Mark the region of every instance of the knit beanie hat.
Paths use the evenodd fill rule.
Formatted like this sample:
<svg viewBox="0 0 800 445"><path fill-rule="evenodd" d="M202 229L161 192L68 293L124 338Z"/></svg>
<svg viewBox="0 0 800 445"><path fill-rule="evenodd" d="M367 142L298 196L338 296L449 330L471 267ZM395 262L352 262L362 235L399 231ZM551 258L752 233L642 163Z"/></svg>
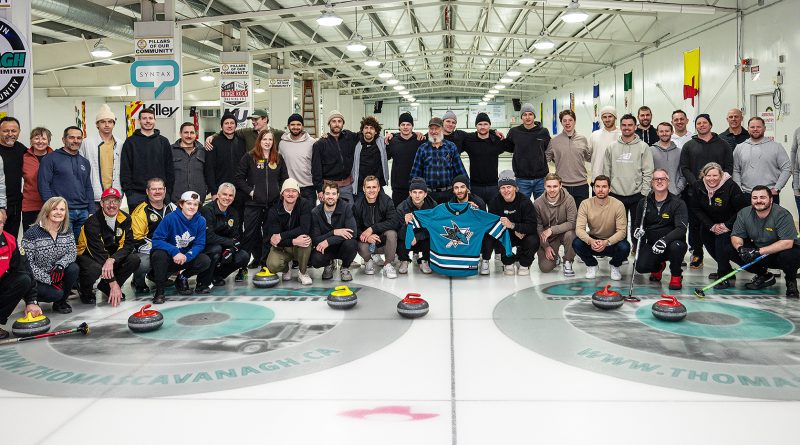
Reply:
<svg viewBox="0 0 800 445"><path fill-rule="evenodd" d="M330 124L330 121L334 118L340 118L344 123L344 116L337 110L332 110L329 114L328 116L327 123Z"/></svg>
<svg viewBox="0 0 800 445"><path fill-rule="evenodd" d="M224 125L225 121L231 119L235 122L233 123L238 123L238 121L234 115L230 113L224 113L220 120L220 124L221 126Z"/></svg>
<svg viewBox="0 0 800 445"><path fill-rule="evenodd" d="M709 125L713 125L709 114L705 113L700 113L695 119L695 126L700 118L703 118L707 120L709 124Z"/></svg>
<svg viewBox="0 0 800 445"><path fill-rule="evenodd" d="M300 114L296 113L295 113L288 117L287 125L292 123L296 121L301 123L302 125L303 123L303 118Z"/></svg>
<svg viewBox="0 0 800 445"><path fill-rule="evenodd" d="M516 178L512 170L504 170L499 174L498 187L505 185L511 185L516 187L517 185Z"/></svg>
<svg viewBox="0 0 800 445"><path fill-rule="evenodd" d="M455 177L452 181L452 185L454 185L457 183L464 183L468 189L470 186L470 180L468 176L463 174L460 174Z"/></svg>
<svg viewBox="0 0 800 445"><path fill-rule="evenodd" d="M409 190L411 191L416 190L422 190L427 192L428 188L426 182L423 178L418 177L414 177L410 182L409 186Z"/></svg>
<svg viewBox="0 0 800 445"><path fill-rule="evenodd" d="M96 116L95 122L99 121L103 119L111 119L115 121L116 121L116 117L115 115L107 104L102 104L99 112Z"/></svg>
<svg viewBox="0 0 800 445"><path fill-rule="evenodd" d="M408 112L403 112L399 117L399 124L405 123L409 123L413 126L414 123L412 115Z"/></svg>
<svg viewBox="0 0 800 445"><path fill-rule="evenodd" d="M475 123L476 127L478 123L485 122L491 124L490 118L489 118L488 114L484 112L481 112L477 114L475 121Z"/></svg>
<svg viewBox="0 0 800 445"><path fill-rule="evenodd" d="M617 117L617 113L616 109L612 106L608 105L601 108L598 115L602 117L602 115L607 113L612 114L615 118Z"/></svg>
<svg viewBox="0 0 800 445"><path fill-rule="evenodd" d="M285 190L289 189L293 189L299 192L300 190L299 182L292 178L287 178L283 183L281 189L281 195Z"/></svg>
<svg viewBox="0 0 800 445"><path fill-rule="evenodd" d="M521 107L520 111L521 115L527 112L533 113L534 117L536 116L533 106L531 103L524 103Z"/></svg>
<svg viewBox="0 0 800 445"><path fill-rule="evenodd" d="M442 120L451 119L457 122L457 118L454 112L450 110L449 110L443 115Z"/></svg>

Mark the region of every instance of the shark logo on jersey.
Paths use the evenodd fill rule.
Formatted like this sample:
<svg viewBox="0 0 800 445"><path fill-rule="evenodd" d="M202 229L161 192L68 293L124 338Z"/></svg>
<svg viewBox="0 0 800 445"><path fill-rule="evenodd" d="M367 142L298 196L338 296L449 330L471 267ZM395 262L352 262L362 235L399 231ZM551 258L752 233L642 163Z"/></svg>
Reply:
<svg viewBox="0 0 800 445"><path fill-rule="evenodd" d="M184 248L188 246L195 238L196 237L189 235L191 234L187 231L180 235L181 236L176 235L175 237L176 247L180 248Z"/></svg>
<svg viewBox="0 0 800 445"><path fill-rule="evenodd" d="M469 228L460 228L455 222L451 220L452 227L444 226L442 227L446 232L439 235L450 241L448 243L445 248L456 247L460 245L469 245L470 238L472 237L473 233Z"/></svg>

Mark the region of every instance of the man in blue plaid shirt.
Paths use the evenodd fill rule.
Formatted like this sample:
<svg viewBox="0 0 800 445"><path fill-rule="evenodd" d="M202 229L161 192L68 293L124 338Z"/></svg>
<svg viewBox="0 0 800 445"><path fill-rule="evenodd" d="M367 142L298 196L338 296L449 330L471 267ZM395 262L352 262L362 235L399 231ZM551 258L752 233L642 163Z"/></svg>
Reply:
<svg viewBox="0 0 800 445"><path fill-rule="evenodd" d="M428 141L419 146L414 161L410 177L419 177L424 179L431 191L430 196L438 203L447 202L452 194L452 179L459 175L467 175L458 150L455 144L444 139L442 118L434 117L429 122Z"/></svg>

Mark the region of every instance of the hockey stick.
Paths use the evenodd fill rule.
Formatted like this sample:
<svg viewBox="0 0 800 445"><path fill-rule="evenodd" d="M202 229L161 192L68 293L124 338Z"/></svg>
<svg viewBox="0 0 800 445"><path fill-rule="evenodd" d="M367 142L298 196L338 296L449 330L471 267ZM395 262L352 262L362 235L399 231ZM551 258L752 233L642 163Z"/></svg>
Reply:
<svg viewBox="0 0 800 445"><path fill-rule="evenodd" d="M62 330L46 333L41 334L33 336L10 339L0 341L0 346L5 345L32 340L50 337L74 334L77 333L82 333L83 335L87 335L91 332L87 323L83 322L79 326L75 328Z"/></svg>
<svg viewBox="0 0 800 445"><path fill-rule="evenodd" d="M734 270L719 278L710 284L702 288L695 288L694 292L695 296L701 298L705 298L705 292L721 282L726 280L732 276L744 270L768 256L770 254L765 254L758 257L754 260Z"/></svg>

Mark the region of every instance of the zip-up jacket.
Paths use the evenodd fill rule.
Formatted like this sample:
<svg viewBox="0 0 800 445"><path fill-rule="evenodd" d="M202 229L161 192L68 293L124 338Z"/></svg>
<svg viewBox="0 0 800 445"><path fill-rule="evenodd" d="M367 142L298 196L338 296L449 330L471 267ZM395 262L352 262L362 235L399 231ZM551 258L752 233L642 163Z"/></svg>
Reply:
<svg viewBox="0 0 800 445"><path fill-rule="evenodd" d="M100 201L103 192L102 177L102 173L100 167L100 148L104 142L99 133L95 133L84 139L80 148L79 153L89 161L92 173L91 178L94 194L94 201ZM120 157L123 144L119 142L114 137L112 176L112 187L121 190L120 179Z"/></svg>
<svg viewBox="0 0 800 445"><path fill-rule="evenodd" d="M361 137L355 147L354 152L353 165L351 175L355 182L357 181L353 188L354 195L362 194L363 192L361 185L362 176L366 177L365 173L360 172L360 162L362 151L362 147L365 143ZM378 177L382 186L388 184L389 179L388 156L385 143L383 137L376 136L375 140L373 142L377 147L379 151L382 177Z"/></svg>
<svg viewBox="0 0 800 445"><path fill-rule="evenodd" d="M522 125L511 128L508 133L505 140L509 151L513 151L512 162L512 168L517 179L537 179L542 178L548 174L549 170L545 153L551 138L549 131L536 121L534 125L531 129L527 129Z"/></svg>
<svg viewBox="0 0 800 445"><path fill-rule="evenodd" d="M49 232L37 224L34 224L25 232L21 241L21 245L26 253L31 270L36 281L46 284L52 284L50 273L54 266L59 265L65 268L75 261L77 253L75 239L71 230L57 234L56 239L52 238Z"/></svg>
<svg viewBox="0 0 800 445"><path fill-rule="evenodd" d="M133 135L127 138L123 145L120 160L120 183L124 192L134 191L145 195L148 180L155 177L164 179L168 193L171 193L175 180L171 146L168 140L156 129L152 136L144 136L140 130L136 130Z"/></svg>
<svg viewBox="0 0 800 445"><path fill-rule="evenodd" d="M177 209L177 207L174 203L164 202L164 206L160 209L156 209L150 203L146 200L138 205L131 214L133 238L135 247L139 253L149 254L152 247L152 237L156 229L166 215Z"/></svg>
<svg viewBox="0 0 800 445"><path fill-rule="evenodd" d="M98 263L104 263L109 257L113 257L116 261L121 261L134 251L134 245L131 219L128 214L120 210L115 219L115 228L111 229L106 222L102 208L87 218L82 228L77 243L77 253L82 256L86 255Z"/></svg>
<svg viewBox="0 0 800 445"><path fill-rule="evenodd" d="M551 138L546 152L546 160L554 162L556 170L561 178L564 186L584 186L588 183L587 178L587 173L586 162L591 161L592 155L587 138L575 132L570 137L566 132L562 132Z"/></svg>
<svg viewBox="0 0 800 445"><path fill-rule="evenodd" d="M750 139L738 145L734 153L733 180L746 192L750 192L756 185L764 185L768 187L773 187L780 191L787 183L791 175L791 162L784 147L779 143L763 138L758 143Z"/></svg>
<svg viewBox="0 0 800 445"><path fill-rule="evenodd" d="M656 127L650 125L647 130L637 127L635 133L643 142L649 146L659 141L659 137L658 136Z"/></svg>
<svg viewBox="0 0 800 445"><path fill-rule="evenodd" d="M689 201L690 210L702 223L706 230L715 224L723 223L728 229L732 229L739 210L750 205L750 197L742 192L738 184L732 180L730 176L726 174L722 179L723 183L710 199L704 181L698 181L693 185L694 190Z"/></svg>
<svg viewBox="0 0 800 445"><path fill-rule="evenodd" d="M629 142L624 142L621 135L616 142L609 145L605 153L604 168L604 175L611 177L611 192L621 196L630 196L638 194L647 195L650 191L650 187L653 169L653 160L650 148L636 136Z"/></svg>
<svg viewBox="0 0 800 445"><path fill-rule="evenodd" d="M90 212L94 212L94 194L91 182L91 167L88 160L79 154L72 155L62 148L47 155L41 160L38 177L38 185L40 196L44 202L55 196L61 196L66 200L70 210L86 209Z"/></svg>
<svg viewBox="0 0 800 445"><path fill-rule="evenodd" d="M694 185L698 180L700 172L704 166L710 162L715 162L721 165L724 171L733 174L733 151L730 146L715 133L711 133L712 135L711 139L707 142L699 138L698 135L693 136L691 140L685 143L681 150L680 165L682 174L686 181L687 185Z"/></svg>
<svg viewBox="0 0 800 445"><path fill-rule="evenodd" d="M513 201L507 202L501 194L496 195L489 204L489 212L498 216L508 218L508 220L515 224L514 228L510 230L528 235L537 235L537 222L536 211L532 201L528 198L517 192Z"/></svg>
<svg viewBox="0 0 800 445"><path fill-rule="evenodd" d="M546 229L550 228L553 236L559 235L570 231L574 231L576 227L577 215L577 209L574 198L562 188L559 195L554 204L549 203L546 192L534 201L534 207L536 211L537 221L537 233L541 233Z"/></svg>
<svg viewBox="0 0 800 445"><path fill-rule="evenodd" d="M233 138L229 139L224 134L215 136L212 142L214 149L205 153L205 172L206 184L211 194L216 194L220 184L227 182L234 183L234 176L240 160L247 151L244 140L234 134Z"/></svg>
<svg viewBox="0 0 800 445"><path fill-rule="evenodd" d="M240 217L237 211L232 205L228 207L226 211L221 211L216 201L212 201L200 208L200 212L206 221L206 248L214 245L218 245L227 248L231 248L239 239L239 235L238 226L240 222Z"/></svg>
<svg viewBox="0 0 800 445"><path fill-rule="evenodd" d="M642 221L642 215L644 208L644 199L648 199L647 206L647 211L644 217L645 242L649 245L655 244L658 240L663 238L667 244L673 241L686 239L686 234L688 226L688 214L686 205L682 199L668 192L667 197L662 204L660 209L657 208L654 193L650 194L638 203L634 217L633 226L638 228Z"/></svg>
<svg viewBox="0 0 800 445"><path fill-rule="evenodd" d="M198 193L203 202L208 192L208 187L205 174L206 170L206 151L203 146L198 140L194 142L194 152L190 155L180 145L181 141L179 139L171 146L174 176L174 186L168 190L170 192L173 202L178 202L182 194L187 191L193 191Z"/></svg>
<svg viewBox="0 0 800 445"><path fill-rule="evenodd" d="M351 204L339 199L331 216L331 224L327 221L324 209L324 203L321 203L312 210L311 227L311 234L312 240L314 247L323 241L327 239L329 246L341 244L344 240L342 237L332 234L334 229L347 228L352 230L353 236L356 239L357 227Z"/></svg>
<svg viewBox="0 0 800 445"><path fill-rule="evenodd" d="M312 161L312 170L313 184L317 192L323 192L323 180L329 180L338 181L346 179L351 176L353 165L355 146L359 139L358 133L343 129L337 139L329 134L325 137L319 139L313 144Z"/></svg>
<svg viewBox="0 0 800 445"><path fill-rule="evenodd" d="M399 221L404 225L405 214L410 213L414 213L421 210L431 209L437 206L436 201L428 194L423 201L422 206L418 209L414 204L410 196L398 205L397 210L399 217ZM428 238L428 230L420 228L414 230L415 237L418 241ZM402 230L402 226L398 233L399 240L405 240L406 230Z"/></svg>
<svg viewBox="0 0 800 445"><path fill-rule="evenodd" d="M293 140L290 132L284 133L279 143L279 152L283 157L286 164L289 177L296 179L301 187L313 186L312 164L313 146L317 139L310 136L307 132L303 131L298 140Z"/></svg>
<svg viewBox="0 0 800 445"><path fill-rule="evenodd" d="M475 131L466 135L463 141L461 152L466 152L469 157L470 163L470 171L469 175L471 184L482 186L489 186L496 185L498 180L498 173L499 155L506 151L510 151L509 145L499 139L496 134L490 132L486 139L480 139Z"/></svg>
<svg viewBox="0 0 800 445"><path fill-rule="evenodd" d="M44 202L41 197L38 188L38 174L40 166L40 159L34 153L33 148L29 148L23 156L22 172L23 182L22 212L33 211L37 211L41 209ZM54 149L47 147L46 154L52 153Z"/></svg>
<svg viewBox="0 0 800 445"><path fill-rule="evenodd" d="M170 256L174 256L182 252L186 257L186 262L191 262L204 250L206 241L206 222L204 217L198 211L191 219L187 219L181 210L177 210L165 216L161 223L158 226L153 236L153 250L165 250Z"/></svg>
<svg viewBox="0 0 800 445"><path fill-rule="evenodd" d="M288 177L286 166L281 155L278 155L277 165L270 165L267 159L255 160L251 154L247 153L240 160L235 177L235 184L237 188L237 193L245 194L245 205L265 207L271 205L279 199L281 186Z"/></svg>
<svg viewBox="0 0 800 445"><path fill-rule="evenodd" d="M268 218L268 226L267 235L265 239L268 243L272 235L279 234L282 240L278 243L278 247L291 247L293 239L301 235L311 236L312 202L299 196L291 213L287 212L282 202L279 202L270 208Z"/></svg>
<svg viewBox="0 0 800 445"><path fill-rule="evenodd" d="M367 228L372 228L373 233L380 235L389 230L400 231L401 221L400 216L395 207L391 198L380 189L376 201L372 205L367 202L366 197L363 193L356 199L353 207L353 211L356 221L358 230L356 236L360 236Z"/></svg>
<svg viewBox="0 0 800 445"><path fill-rule="evenodd" d="M662 168L666 170L670 178L669 187L669 192L679 196L686 186L686 181L680 169L680 163L681 149L671 140L670 145L665 149L657 144L653 144L650 148L653 159L654 168Z"/></svg>

